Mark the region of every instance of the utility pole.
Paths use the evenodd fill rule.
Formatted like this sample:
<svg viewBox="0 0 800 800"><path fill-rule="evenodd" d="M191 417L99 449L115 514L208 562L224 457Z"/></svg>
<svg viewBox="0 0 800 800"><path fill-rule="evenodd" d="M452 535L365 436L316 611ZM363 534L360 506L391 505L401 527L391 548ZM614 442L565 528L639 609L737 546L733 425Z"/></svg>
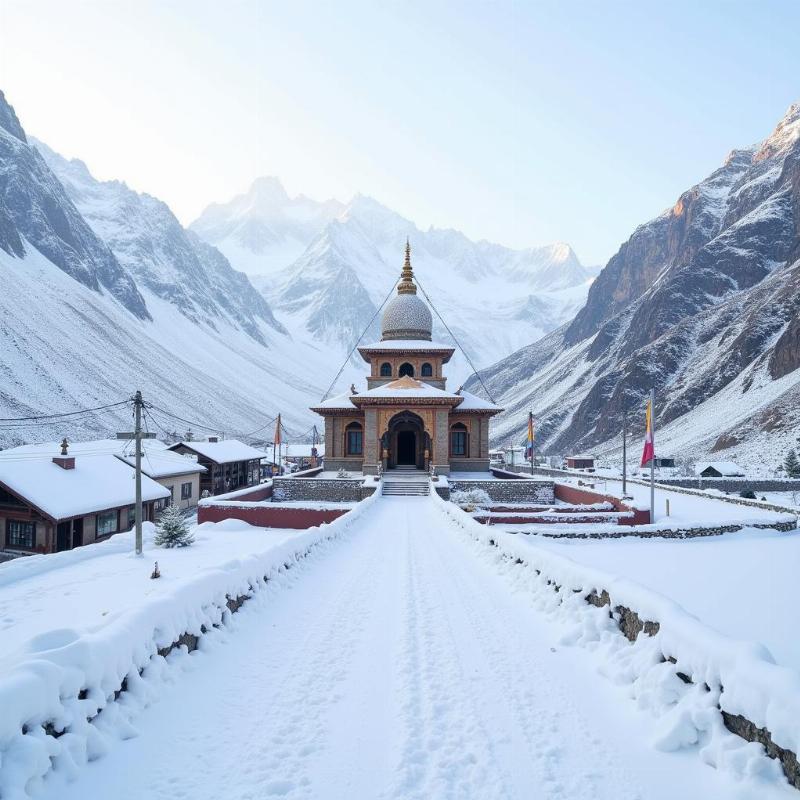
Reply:
<svg viewBox="0 0 800 800"><path fill-rule="evenodd" d="M622 467L622 491L623 497L627 496L627 417L627 412L623 412L622 442L622 458L623 462Z"/></svg>
<svg viewBox="0 0 800 800"><path fill-rule="evenodd" d="M655 445L655 425L654 421L655 415L655 388L651 388L650 406L651 412L650 416L651 428L651 438L653 446L650 468L650 489L651 523L655 523L654 473L656 456Z"/></svg>
<svg viewBox="0 0 800 800"><path fill-rule="evenodd" d="M142 453L141 440L141 412L143 403L141 391L137 390L134 397L135 421L135 469L136 473L135 478L135 543L136 555L141 556L143 552L142 533L142 497L141 474L141 457Z"/></svg>
<svg viewBox="0 0 800 800"><path fill-rule="evenodd" d="M143 510L142 503L141 469L142 443L142 438L155 438L155 433L143 433L141 427L141 415L144 404L141 391L137 390L133 398L134 406L135 426L133 432L117 433L117 439L135 440L135 549L136 555L141 556L143 552L142 531Z"/></svg>

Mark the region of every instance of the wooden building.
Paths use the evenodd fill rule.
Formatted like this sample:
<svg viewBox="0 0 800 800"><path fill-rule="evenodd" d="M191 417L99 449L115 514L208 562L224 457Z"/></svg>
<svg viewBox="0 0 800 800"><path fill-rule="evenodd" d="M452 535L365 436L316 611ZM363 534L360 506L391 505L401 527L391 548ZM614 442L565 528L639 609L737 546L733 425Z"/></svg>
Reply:
<svg viewBox="0 0 800 800"><path fill-rule="evenodd" d="M260 470L260 461L268 457L267 453L234 439L220 441L214 437L205 441L184 441L173 445L168 449L177 453L195 455L199 464L207 470L201 475L199 484L201 497L206 491L211 496L259 484L261 479Z"/></svg>
<svg viewBox="0 0 800 800"><path fill-rule="evenodd" d="M566 459L566 468L571 469L594 470L595 466L595 460L594 456L586 454L581 454L577 455L569 456Z"/></svg>
<svg viewBox="0 0 800 800"><path fill-rule="evenodd" d="M325 467L329 470L345 470L374 474L380 466L385 470L399 468L427 470L432 466L442 475L454 471L487 471L489 466L489 419L503 409L464 390L449 392L446 387L445 366L454 353L454 347L432 342L432 313L418 296L408 246L396 296L387 304L382 317L381 340L374 344L358 347L360 355L370 366L365 389L359 392L354 385L350 392L324 401L311 409L325 418Z"/></svg>
<svg viewBox="0 0 800 800"><path fill-rule="evenodd" d="M134 526L135 490L134 470L113 454L67 455L51 456L5 451L0 454L0 549L7 554L52 553L91 543ZM169 494L167 489L146 476L142 476L142 491L144 520L154 520L158 505L166 504Z"/></svg>

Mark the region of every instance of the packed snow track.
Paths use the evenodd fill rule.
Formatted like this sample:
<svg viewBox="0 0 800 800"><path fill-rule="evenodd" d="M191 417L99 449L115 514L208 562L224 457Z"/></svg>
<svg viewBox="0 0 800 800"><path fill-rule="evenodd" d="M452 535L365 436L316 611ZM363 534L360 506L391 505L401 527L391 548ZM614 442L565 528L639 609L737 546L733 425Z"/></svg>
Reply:
<svg viewBox="0 0 800 800"><path fill-rule="evenodd" d="M136 734L84 768L70 784L59 774L37 795L58 800L109 798L116 800L257 800L274 797L361 800L395 799L642 800L748 797L729 777L704 765L693 752L661 753L648 746L652 720L637 711L623 690L597 674L590 653L559 646L559 630L534 611L525 595L513 593L505 581L446 518L435 497L379 498L343 540L296 568L286 585L262 592L236 615L222 642L183 657L173 666L177 679L135 720Z"/></svg>

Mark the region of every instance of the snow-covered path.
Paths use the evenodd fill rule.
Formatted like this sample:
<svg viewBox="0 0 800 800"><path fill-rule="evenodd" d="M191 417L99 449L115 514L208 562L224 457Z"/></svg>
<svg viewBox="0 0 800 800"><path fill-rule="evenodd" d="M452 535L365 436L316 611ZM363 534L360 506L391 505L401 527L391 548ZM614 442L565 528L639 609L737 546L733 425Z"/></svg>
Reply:
<svg viewBox="0 0 800 800"><path fill-rule="evenodd" d="M644 800L747 797L727 777L702 764L694 753L662 754L647 745L651 721L636 712L624 693L595 672L588 653L558 646L558 631L542 618L493 571L447 523L433 498L380 498L345 538L291 571L286 584L263 592L239 613L224 643L183 658L187 668L135 722L139 736L116 745L106 756L88 765L72 785L54 779L42 796L64 800L111 797L115 800L239 800L278 797L330 800L518 798L522 800Z"/></svg>

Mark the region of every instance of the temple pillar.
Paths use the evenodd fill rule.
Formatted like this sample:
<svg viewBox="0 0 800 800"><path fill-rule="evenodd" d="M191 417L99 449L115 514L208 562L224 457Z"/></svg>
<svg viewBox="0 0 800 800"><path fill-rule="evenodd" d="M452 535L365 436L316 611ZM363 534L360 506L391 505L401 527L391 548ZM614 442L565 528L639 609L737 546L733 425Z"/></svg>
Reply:
<svg viewBox="0 0 800 800"><path fill-rule="evenodd" d="M434 417L434 430L431 434L431 438L433 450L431 457L432 462L438 474L448 475L450 471L449 454L449 410L446 408L437 408Z"/></svg>
<svg viewBox="0 0 800 800"><path fill-rule="evenodd" d="M367 407L364 413L364 456L362 470L364 474L376 474L378 464L381 459L378 425L378 409Z"/></svg>

